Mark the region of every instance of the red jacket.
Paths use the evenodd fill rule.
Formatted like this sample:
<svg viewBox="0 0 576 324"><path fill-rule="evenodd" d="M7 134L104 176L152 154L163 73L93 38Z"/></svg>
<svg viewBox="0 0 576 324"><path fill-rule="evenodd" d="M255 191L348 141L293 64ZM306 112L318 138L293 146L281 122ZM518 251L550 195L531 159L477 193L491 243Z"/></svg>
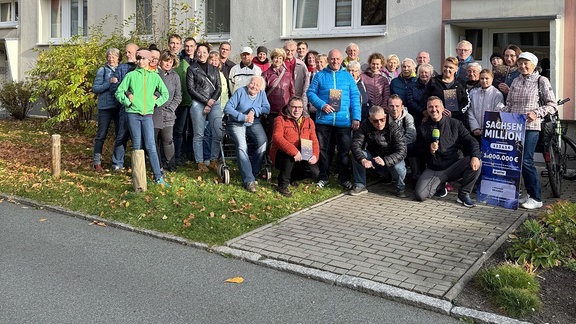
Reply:
<svg viewBox="0 0 576 324"><path fill-rule="evenodd" d="M292 74L284 67L280 70L276 70L272 66L269 69L262 73L262 77L266 80L266 92L268 100L270 104L270 113L273 114L281 114L280 113L291 97L295 95L294 80L293 82ZM272 88L282 73L282 69L285 71L277 85L273 90Z"/></svg>
<svg viewBox="0 0 576 324"><path fill-rule="evenodd" d="M320 152L319 145L315 130L315 125L311 118L302 115L302 124L298 127L297 121L287 115L282 111L281 115L275 118L272 139L271 147L269 152L271 160L274 166L277 151L281 150L290 156L295 156L300 150L300 139L302 138L312 140L313 150L313 154L318 160Z"/></svg>

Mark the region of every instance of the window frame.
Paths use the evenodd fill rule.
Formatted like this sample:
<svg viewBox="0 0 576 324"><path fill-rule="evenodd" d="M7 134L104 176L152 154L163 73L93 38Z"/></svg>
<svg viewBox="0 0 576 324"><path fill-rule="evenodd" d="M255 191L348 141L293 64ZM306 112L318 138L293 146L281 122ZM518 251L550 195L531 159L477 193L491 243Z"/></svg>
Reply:
<svg viewBox="0 0 576 324"><path fill-rule="evenodd" d="M78 23L78 31L82 30L82 34L72 34L72 0L55 0L60 2L61 6L60 37L52 37L52 0L47 0L48 33L48 41L51 43L60 43L74 36L78 35L86 37L88 33L86 24L87 26L88 13L85 16L84 8L88 9L88 0L77 0L78 4L78 15L77 19Z"/></svg>
<svg viewBox="0 0 576 324"><path fill-rule="evenodd" d="M10 14L11 20L5 21L0 21L0 28L6 28L17 27L19 20L19 0L0 0L0 4L10 4Z"/></svg>
<svg viewBox="0 0 576 324"><path fill-rule="evenodd" d="M284 26L284 34L283 38L299 38L303 37L310 38L341 37L349 37L353 36L358 37L381 36L386 35L387 29L387 24L381 25L369 25L363 26L361 14L362 10L362 0L350 0L352 4L351 26L335 27L336 21L335 15L336 13L336 2L333 0L319 0L318 20L317 27L311 28L296 28L296 15L298 2L303 0L283 0L284 15L285 19ZM387 0L386 7L386 19L388 16L389 0Z"/></svg>
<svg viewBox="0 0 576 324"><path fill-rule="evenodd" d="M228 40L230 37L231 22L232 18L231 13L231 2L232 1L228 0L228 14L230 15L229 22L228 31L218 32L208 32L206 24L203 26L203 30L208 42L216 42L224 40ZM204 17L205 21L208 21L208 17L209 13L208 9L208 0L202 2L202 5L204 13L203 17Z"/></svg>

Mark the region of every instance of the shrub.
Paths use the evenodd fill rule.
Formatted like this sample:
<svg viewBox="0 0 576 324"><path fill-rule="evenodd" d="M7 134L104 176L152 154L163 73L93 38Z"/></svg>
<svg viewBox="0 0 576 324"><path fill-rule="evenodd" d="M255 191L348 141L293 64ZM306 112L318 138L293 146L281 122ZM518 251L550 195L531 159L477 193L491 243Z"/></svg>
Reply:
<svg viewBox="0 0 576 324"><path fill-rule="evenodd" d="M521 267L510 264L500 264L502 265L481 270L476 277L476 282L478 286L489 294L491 299L496 305L504 310L508 314L515 317L522 317L540 309L542 304L538 296L540 289L540 283L536 280L534 276L524 271Z"/></svg>
<svg viewBox="0 0 576 324"><path fill-rule="evenodd" d="M576 257L576 203L565 201L560 201L549 206L546 211L539 216L539 220L545 225L550 233L555 239L561 249L567 257Z"/></svg>
<svg viewBox="0 0 576 324"><path fill-rule="evenodd" d="M531 272L540 267L546 268L558 265L562 257L562 252L558 244L545 227L536 220L528 220L523 223L524 230L520 232L516 238L512 239L512 245L507 251L511 258L517 262L528 266Z"/></svg>
<svg viewBox="0 0 576 324"><path fill-rule="evenodd" d="M0 92L0 103L10 114L14 119L22 120L27 117L31 105L30 101L31 95L31 91L30 84L26 82L5 82Z"/></svg>

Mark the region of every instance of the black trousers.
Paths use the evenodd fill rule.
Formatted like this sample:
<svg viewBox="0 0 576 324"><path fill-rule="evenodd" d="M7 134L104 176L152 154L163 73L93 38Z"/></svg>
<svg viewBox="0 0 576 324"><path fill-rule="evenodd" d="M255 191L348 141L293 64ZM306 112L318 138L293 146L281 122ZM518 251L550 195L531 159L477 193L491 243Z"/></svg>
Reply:
<svg viewBox="0 0 576 324"><path fill-rule="evenodd" d="M307 161L300 161L296 162L293 157L280 150L278 150L276 154L275 163L275 167L280 171L278 175L278 186L281 188L287 188L290 183L294 181L298 181L309 178L315 179L318 177L319 171L318 164L311 164Z"/></svg>

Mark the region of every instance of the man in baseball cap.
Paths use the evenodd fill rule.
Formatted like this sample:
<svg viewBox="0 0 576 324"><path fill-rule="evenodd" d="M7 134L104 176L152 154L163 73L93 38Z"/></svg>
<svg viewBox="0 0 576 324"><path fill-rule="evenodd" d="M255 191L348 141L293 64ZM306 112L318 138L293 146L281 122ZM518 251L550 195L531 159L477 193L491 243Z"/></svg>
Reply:
<svg viewBox="0 0 576 324"><path fill-rule="evenodd" d="M238 89L244 86L248 85L252 77L256 75L260 76L262 73L262 69L253 63L253 51L251 47L245 46L247 47L242 47L240 54L241 62L233 67L231 69L229 75L229 88L232 94Z"/></svg>

